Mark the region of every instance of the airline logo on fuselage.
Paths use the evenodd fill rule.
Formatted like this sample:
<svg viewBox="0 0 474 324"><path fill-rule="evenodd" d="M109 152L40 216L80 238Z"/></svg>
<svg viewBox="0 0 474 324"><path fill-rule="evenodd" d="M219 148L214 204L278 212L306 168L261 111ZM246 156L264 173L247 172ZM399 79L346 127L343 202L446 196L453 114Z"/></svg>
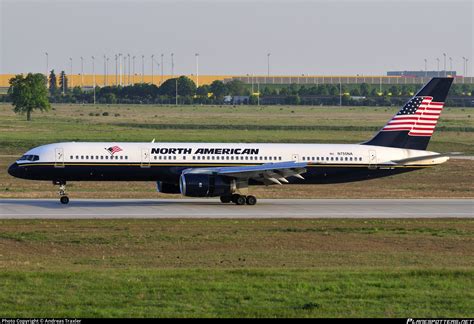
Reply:
<svg viewBox="0 0 474 324"><path fill-rule="evenodd" d="M223 155L255 155L259 154L259 149L241 148L198 148L193 152L193 148L152 148L151 154L199 154L206 155L210 154Z"/></svg>

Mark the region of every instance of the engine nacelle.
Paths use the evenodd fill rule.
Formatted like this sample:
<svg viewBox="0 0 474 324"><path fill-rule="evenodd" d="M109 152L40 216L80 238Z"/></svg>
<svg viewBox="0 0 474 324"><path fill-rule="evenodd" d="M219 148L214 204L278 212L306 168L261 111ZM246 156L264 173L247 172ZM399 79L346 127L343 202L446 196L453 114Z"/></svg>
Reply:
<svg viewBox="0 0 474 324"><path fill-rule="evenodd" d="M160 181L157 181L157 191L161 193L172 194L177 194L181 193L180 188L180 186L176 184L165 183Z"/></svg>
<svg viewBox="0 0 474 324"><path fill-rule="evenodd" d="M211 197L231 195L236 189L235 180L226 177L210 174L189 173L187 174L182 174L180 178L180 188L181 194L185 196L196 197Z"/></svg>

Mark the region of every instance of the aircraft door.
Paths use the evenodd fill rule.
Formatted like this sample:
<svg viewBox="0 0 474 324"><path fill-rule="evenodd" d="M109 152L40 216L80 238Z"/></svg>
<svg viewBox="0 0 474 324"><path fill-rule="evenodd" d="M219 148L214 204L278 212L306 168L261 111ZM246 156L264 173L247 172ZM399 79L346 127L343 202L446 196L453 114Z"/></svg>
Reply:
<svg viewBox="0 0 474 324"><path fill-rule="evenodd" d="M64 155L63 148L55 148L55 162L54 167L59 168L63 168L64 166Z"/></svg>
<svg viewBox="0 0 474 324"><path fill-rule="evenodd" d="M374 150L369 150L369 169L376 169L377 165L377 160L376 151Z"/></svg>
<svg viewBox="0 0 474 324"><path fill-rule="evenodd" d="M139 165L143 168L149 168L150 166L150 150L146 148L142 148L141 151L141 165Z"/></svg>
<svg viewBox="0 0 474 324"><path fill-rule="evenodd" d="M297 154L293 154L292 156L292 160L296 162L299 162L299 155Z"/></svg>

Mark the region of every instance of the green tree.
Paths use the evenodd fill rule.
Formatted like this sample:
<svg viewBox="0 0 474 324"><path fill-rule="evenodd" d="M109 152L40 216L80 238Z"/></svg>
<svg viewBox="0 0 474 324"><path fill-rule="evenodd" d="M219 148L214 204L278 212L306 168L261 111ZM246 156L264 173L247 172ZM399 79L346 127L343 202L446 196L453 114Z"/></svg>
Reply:
<svg viewBox="0 0 474 324"><path fill-rule="evenodd" d="M49 91L51 96L55 96L57 93L57 79L54 70L55 69L51 70L49 78Z"/></svg>
<svg viewBox="0 0 474 324"><path fill-rule="evenodd" d="M228 91L227 95L228 94L234 96L239 96L248 95L249 91L245 83L239 80L232 80L226 84L226 87Z"/></svg>
<svg viewBox="0 0 474 324"><path fill-rule="evenodd" d="M29 73L26 78L21 75L17 75L9 80L10 86L8 91L14 107L13 112L22 114L26 113L28 122L31 120L31 113L34 109L38 109L42 111L50 109L50 104L48 100L48 91L46 85L46 79L44 75L39 73L35 74Z"/></svg>
<svg viewBox="0 0 474 324"><path fill-rule="evenodd" d="M176 96L176 87L178 91L178 96L183 97L190 96L194 96L196 92L196 85L192 80L185 76L181 76L178 78L168 79L160 86L159 91L160 95L169 96L167 97L172 97Z"/></svg>
<svg viewBox="0 0 474 324"><path fill-rule="evenodd" d="M63 94L67 93L68 89L68 80L64 71L61 71L60 78L59 77L60 90Z"/></svg>
<svg viewBox="0 0 474 324"><path fill-rule="evenodd" d="M201 85L203 86L198 87L196 91L196 94L199 96L207 98L208 97L208 93L212 92L210 86L208 85Z"/></svg>
<svg viewBox="0 0 474 324"><path fill-rule="evenodd" d="M363 96L368 96L369 94L370 88L368 84L366 83L362 83L360 86L360 94Z"/></svg>
<svg viewBox="0 0 474 324"><path fill-rule="evenodd" d="M221 99L227 94L227 90L226 86L223 82L219 80L216 80L211 83L210 88L211 92L212 92L215 99Z"/></svg>

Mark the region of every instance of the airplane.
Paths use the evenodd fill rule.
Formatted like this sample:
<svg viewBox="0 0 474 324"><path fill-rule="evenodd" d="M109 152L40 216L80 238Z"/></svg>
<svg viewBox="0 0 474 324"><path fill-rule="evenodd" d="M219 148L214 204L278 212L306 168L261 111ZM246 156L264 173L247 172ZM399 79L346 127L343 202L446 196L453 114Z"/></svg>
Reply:
<svg viewBox="0 0 474 324"><path fill-rule="evenodd" d="M180 194L191 197L219 197L222 203L233 203L237 205L256 205L256 197L248 194L250 185L325 184L359 181L389 176L434 166L446 162L452 153L442 154L426 150L442 110L453 78L433 78L404 105L372 139L358 144L322 144L214 143L126 142L68 142L48 144L31 149L9 167L8 173L14 177L35 180L47 180L59 186L60 203L66 204L70 201L66 193L66 183L70 181L153 181L157 183L157 191L166 194Z"/></svg>

